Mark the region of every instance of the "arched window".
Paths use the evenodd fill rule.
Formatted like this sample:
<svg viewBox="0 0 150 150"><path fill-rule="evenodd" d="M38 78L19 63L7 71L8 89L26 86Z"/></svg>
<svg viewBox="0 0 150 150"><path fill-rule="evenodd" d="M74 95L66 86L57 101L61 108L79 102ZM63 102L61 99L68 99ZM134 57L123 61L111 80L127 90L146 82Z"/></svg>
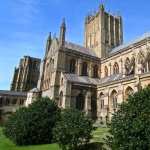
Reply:
<svg viewBox="0 0 150 150"><path fill-rule="evenodd" d="M125 100L131 95L133 95L134 91L130 86L126 88L125 93Z"/></svg>
<svg viewBox="0 0 150 150"><path fill-rule="evenodd" d="M6 98L5 105L6 103L6 106L10 105L10 99Z"/></svg>
<svg viewBox="0 0 150 150"><path fill-rule="evenodd" d="M19 103L20 101L20 105L23 105L24 104L24 100L22 99L20 99Z"/></svg>
<svg viewBox="0 0 150 150"><path fill-rule="evenodd" d="M115 74L119 74L119 66L117 62L116 61L113 67L113 73Z"/></svg>
<svg viewBox="0 0 150 150"><path fill-rule="evenodd" d="M104 94L102 93L100 93L100 98L99 96L100 102L100 109L103 110L104 108Z"/></svg>
<svg viewBox="0 0 150 150"><path fill-rule="evenodd" d="M128 75L130 74L130 59L127 57L125 61L125 74Z"/></svg>
<svg viewBox="0 0 150 150"><path fill-rule="evenodd" d="M3 106L3 100L1 96L0 99L0 107Z"/></svg>
<svg viewBox="0 0 150 150"><path fill-rule="evenodd" d="M81 92L76 98L76 109L83 111L84 110L85 98L83 94Z"/></svg>
<svg viewBox="0 0 150 150"><path fill-rule="evenodd" d="M110 104L112 106L110 106L112 110L113 108L114 112L117 108L118 105L117 102L118 104L117 99L117 94L116 90L113 90L110 96Z"/></svg>
<svg viewBox="0 0 150 150"><path fill-rule="evenodd" d="M13 105L16 105L17 103L17 99L13 99L12 102Z"/></svg>
<svg viewBox="0 0 150 150"><path fill-rule="evenodd" d="M104 71L105 75L104 73L105 77L108 77L108 70L107 66L105 66Z"/></svg>
<svg viewBox="0 0 150 150"><path fill-rule="evenodd" d="M60 107L62 107L63 99L63 92L61 91L59 96L59 100L58 105Z"/></svg>
<svg viewBox="0 0 150 150"><path fill-rule="evenodd" d="M150 70L150 52L148 52L147 55L147 72L149 72Z"/></svg>
<svg viewBox="0 0 150 150"><path fill-rule="evenodd" d="M83 62L82 65L82 76L87 76L87 68L88 66L86 62Z"/></svg>
<svg viewBox="0 0 150 150"><path fill-rule="evenodd" d="M150 70L150 58L148 61L148 73Z"/></svg>
<svg viewBox="0 0 150 150"><path fill-rule="evenodd" d="M93 76L94 78L98 78L98 66L96 64L93 68Z"/></svg>
<svg viewBox="0 0 150 150"><path fill-rule="evenodd" d="M70 73L75 73L76 67L76 63L75 59L71 59L70 62Z"/></svg>
<svg viewBox="0 0 150 150"><path fill-rule="evenodd" d="M61 82L61 87L64 83L64 81L62 77Z"/></svg>

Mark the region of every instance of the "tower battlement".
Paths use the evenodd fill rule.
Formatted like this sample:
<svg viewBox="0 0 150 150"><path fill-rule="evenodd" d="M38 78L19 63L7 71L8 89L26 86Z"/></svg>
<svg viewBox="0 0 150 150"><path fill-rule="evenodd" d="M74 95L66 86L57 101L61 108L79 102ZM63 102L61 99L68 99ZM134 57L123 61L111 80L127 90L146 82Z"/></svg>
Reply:
<svg viewBox="0 0 150 150"><path fill-rule="evenodd" d="M106 57L111 49L122 44L123 40L123 32L122 21L122 17L120 16L111 14L105 11L104 5L100 5L99 9L96 13L88 15L85 20L85 42L84 44L86 48L90 48L91 49L96 53L98 57Z"/></svg>

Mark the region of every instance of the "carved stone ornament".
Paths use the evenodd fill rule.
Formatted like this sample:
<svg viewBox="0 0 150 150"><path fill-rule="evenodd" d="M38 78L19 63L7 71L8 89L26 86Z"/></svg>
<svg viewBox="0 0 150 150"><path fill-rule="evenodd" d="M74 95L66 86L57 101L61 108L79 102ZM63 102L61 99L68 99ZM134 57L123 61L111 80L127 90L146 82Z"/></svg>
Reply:
<svg viewBox="0 0 150 150"><path fill-rule="evenodd" d="M125 65L125 74L128 75L134 74L135 70L135 60L134 55L131 59L130 61L128 57L126 60Z"/></svg>
<svg viewBox="0 0 150 150"><path fill-rule="evenodd" d="M141 65L145 64L146 59L144 53L141 51L139 51L138 58L138 64L143 64Z"/></svg>

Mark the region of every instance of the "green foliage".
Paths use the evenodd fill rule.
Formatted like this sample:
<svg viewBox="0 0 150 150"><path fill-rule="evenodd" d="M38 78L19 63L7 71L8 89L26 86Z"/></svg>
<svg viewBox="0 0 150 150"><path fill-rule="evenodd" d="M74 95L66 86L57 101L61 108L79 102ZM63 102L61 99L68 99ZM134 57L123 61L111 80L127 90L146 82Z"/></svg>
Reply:
<svg viewBox="0 0 150 150"><path fill-rule="evenodd" d="M46 97L47 98L40 98L38 99L32 104L27 108L21 108L18 110L11 116L10 117L7 122L4 129L4 134L9 138L15 143L18 145L31 145L42 144L51 143L52 137L52 130L55 125L57 118L58 120L59 114L59 110L57 106L53 101Z"/></svg>
<svg viewBox="0 0 150 150"><path fill-rule="evenodd" d="M107 143L111 148L113 150L149 150L150 148L150 88L148 87L135 94L134 95L129 97L127 101L122 104L121 105L119 111L115 113L112 119L110 126L110 132L112 136L107 138Z"/></svg>
<svg viewBox="0 0 150 150"><path fill-rule="evenodd" d="M92 120L91 120L83 113L77 110L69 109L67 109L62 111L60 120L57 122L55 128L53 129L53 133L55 142L57 142L63 150L70 149L68 150L73 150L77 149L79 145L86 144L88 143L92 136L91 137L91 132L92 132L94 128L93 129L93 124Z"/></svg>

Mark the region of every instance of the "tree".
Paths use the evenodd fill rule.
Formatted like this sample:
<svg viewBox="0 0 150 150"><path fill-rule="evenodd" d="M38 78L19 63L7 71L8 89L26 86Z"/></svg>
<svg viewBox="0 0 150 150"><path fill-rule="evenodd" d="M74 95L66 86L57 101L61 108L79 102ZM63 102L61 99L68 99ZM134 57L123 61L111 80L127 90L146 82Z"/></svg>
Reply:
<svg viewBox="0 0 150 150"><path fill-rule="evenodd" d="M79 145L85 144L88 143L91 138L91 133L94 128L93 129L93 124L92 120L87 117L83 112L77 110L71 109L67 109L62 111L60 120L57 122L55 127L53 130L54 139L59 145L63 150L70 149L68 150L73 150L77 149Z"/></svg>
<svg viewBox="0 0 150 150"><path fill-rule="evenodd" d="M18 145L29 145L42 144L51 143L52 137L52 130L55 125L56 122L59 117L59 109L55 103L53 101L46 97L47 98L39 98L27 108L21 108L18 110L11 116L10 117L7 122L4 129L4 134L9 138L15 143Z"/></svg>
<svg viewBox="0 0 150 150"><path fill-rule="evenodd" d="M146 150L150 149L150 88L148 87L136 93L132 96L129 96L128 100L122 104L121 103L120 109L116 112L112 118L110 126L110 133L112 136L107 137L106 141L109 146L110 146L112 150Z"/></svg>

